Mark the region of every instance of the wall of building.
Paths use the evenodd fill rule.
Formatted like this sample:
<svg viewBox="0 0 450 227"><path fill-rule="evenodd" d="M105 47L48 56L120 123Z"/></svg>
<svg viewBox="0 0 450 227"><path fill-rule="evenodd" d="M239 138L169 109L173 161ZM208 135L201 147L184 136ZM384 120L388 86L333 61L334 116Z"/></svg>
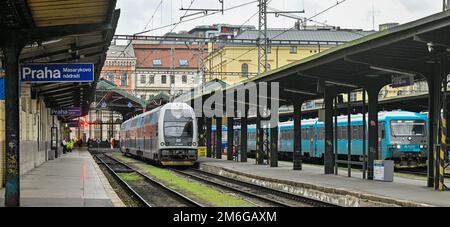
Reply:
<svg viewBox="0 0 450 227"><path fill-rule="evenodd" d="M25 98L21 98L20 103L20 150L20 173L24 174L39 166L48 160L48 152L50 147L52 120L50 109L46 108L44 103L37 100L33 100L29 97ZM5 101L1 99L0 104L0 187L3 187L5 180Z"/></svg>
<svg viewBox="0 0 450 227"><path fill-rule="evenodd" d="M253 46L226 46L209 55L205 60L205 64L206 70L205 75L207 80L220 79L230 84L234 84L246 79L248 78L243 74L242 68L243 64L247 64L248 68L248 73L256 74L258 71L258 49ZM279 68L323 51L330 48L329 46L315 46L305 45L303 46L272 46L269 54L268 55L268 63L271 70ZM222 73L242 73L239 75L227 75ZM216 74L209 74L212 72Z"/></svg>
<svg viewBox="0 0 450 227"><path fill-rule="evenodd" d="M198 70L185 70L181 69L173 70L169 71L169 70L145 69L138 69L136 73L137 74L136 81L135 95L139 98L146 100L152 95L156 95L161 92L165 92L168 94L173 94L182 93L186 92L199 85L200 80ZM174 75L175 79L175 83L173 85L171 82L171 75ZM167 77L164 84L162 80L163 76ZM182 80L185 75L185 81ZM146 77L144 81L142 77ZM150 80L152 76L153 80Z"/></svg>

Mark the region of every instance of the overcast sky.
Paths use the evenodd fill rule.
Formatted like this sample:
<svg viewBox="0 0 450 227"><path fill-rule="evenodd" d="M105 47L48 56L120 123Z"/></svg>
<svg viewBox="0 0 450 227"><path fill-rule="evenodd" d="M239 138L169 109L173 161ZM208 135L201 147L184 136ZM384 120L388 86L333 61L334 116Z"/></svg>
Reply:
<svg viewBox="0 0 450 227"><path fill-rule="evenodd" d="M375 15L375 26L377 30L379 24L391 22L405 23L414 20L442 11L442 0L347 0L334 8L315 18L316 21L343 28L358 28L372 30L373 26L373 15ZM143 31L148 23L147 30L156 28L178 22L185 12L179 10L181 7L188 8L192 0L163 0L162 8L155 10L160 4L160 0L118 0L117 8L121 8L121 16L116 34L132 34ZM225 12L225 15L218 14L200 19L190 22L179 24L173 31L189 30L199 25L208 25L218 23L222 23L242 25L246 21L257 11L257 2L249 5ZM268 6L281 10L306 10L305 14L300 15L304 17L310 17L336 4L337 0L272 0ZM295 21L291 19L279 17L269 16L269 27L274 28L289 28L293 26ZM191 8L219 8L220 5L218 0L195 0ZM252 1L250 0L224 0L226 9L245 3ZM172 27L158 30L145 34L150 35L161 35L171 31ZM245 24L253 25L257 26L257 16ZM153 14L154 14L153 20L150 20Z"/></svg>

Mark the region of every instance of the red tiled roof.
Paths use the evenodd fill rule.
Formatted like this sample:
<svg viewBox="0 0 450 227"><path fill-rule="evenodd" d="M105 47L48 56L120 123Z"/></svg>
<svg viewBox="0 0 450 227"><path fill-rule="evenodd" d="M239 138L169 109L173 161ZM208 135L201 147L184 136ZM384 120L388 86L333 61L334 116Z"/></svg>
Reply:
<svg viewBox="0 0 450 227"><path fill-rule="evenodd" d="M177 45L157 44L153 45L149 44L134 44L134 48L137 61L136 68L171 68L173 62L175 68L183 68L194 69L199 68L199 61L201 56L201 52L199 50L199 46L189 46L189 48L185 45ZM189 65L187 66L183 66L180 64L180 60L187 60ZM158 60L157 59L161 60L161 65L154 65L154 60ZM172 48L175 49L172 55ZM205 54L207 52L205 48Z"/></svg>

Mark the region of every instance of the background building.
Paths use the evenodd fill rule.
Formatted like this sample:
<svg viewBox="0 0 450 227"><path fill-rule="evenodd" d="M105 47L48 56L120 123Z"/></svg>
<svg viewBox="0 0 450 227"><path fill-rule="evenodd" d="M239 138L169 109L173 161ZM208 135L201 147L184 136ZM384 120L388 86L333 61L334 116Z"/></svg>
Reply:
<svg viewBox="0 0 450 227"><path fill-rule="evenodd" d="M200 72L202 53L200 46L193 46L174 44L133 44L135 55L137 60L136 65L136 76L134 94L138 97L145 100L162 92L175 96L183 93L200 84L201 78Z"/></svg>
<svg viewBox="0 0 450 227"><path fill-rule="evenodd" d="M122 46L118 46L112 45L107 53L107 58L104 66L101 73L101 77L115 84L122 89L132 93L134 89L134 83L136 60L134 52L132 45Z"/></svg>
<svg viewBox="0 0 450 227"><path fill-rule="evenodd" d="M272 70L297 61L344 43L360 38L372 33L372 31L338 29L329 27L313 27L302 30L268 29L268 37L272 42L268 50L268 68ZM206 80L220 79L232 84L236 83L256 75L258 71L258 48L254 45L227 44L217 48L210 48L210 54L205 60L205 74ZM253 40L258 40L258 30L244 30L234 38L236 39Z"/></svg>

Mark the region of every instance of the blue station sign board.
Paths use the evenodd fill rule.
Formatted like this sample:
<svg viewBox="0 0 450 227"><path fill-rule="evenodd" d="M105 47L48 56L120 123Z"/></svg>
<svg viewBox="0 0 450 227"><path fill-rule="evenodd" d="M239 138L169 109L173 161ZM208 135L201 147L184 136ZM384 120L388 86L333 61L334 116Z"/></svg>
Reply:
<svg viewBox="0 0 450 227"><path fill-rule="evenodd" d="M66 82L94 82L94 64L85 64L79 63L81 64L25 64L21 65L21 82L38 83Z"/></svg>
<svg viewBox="0 0 450 227"><path fill-rule="evenodd" d="M77 117L81 116L81 108L77 107L72 107L74 108L55 109L52 109L52 116L67 117Z"/></svg>

